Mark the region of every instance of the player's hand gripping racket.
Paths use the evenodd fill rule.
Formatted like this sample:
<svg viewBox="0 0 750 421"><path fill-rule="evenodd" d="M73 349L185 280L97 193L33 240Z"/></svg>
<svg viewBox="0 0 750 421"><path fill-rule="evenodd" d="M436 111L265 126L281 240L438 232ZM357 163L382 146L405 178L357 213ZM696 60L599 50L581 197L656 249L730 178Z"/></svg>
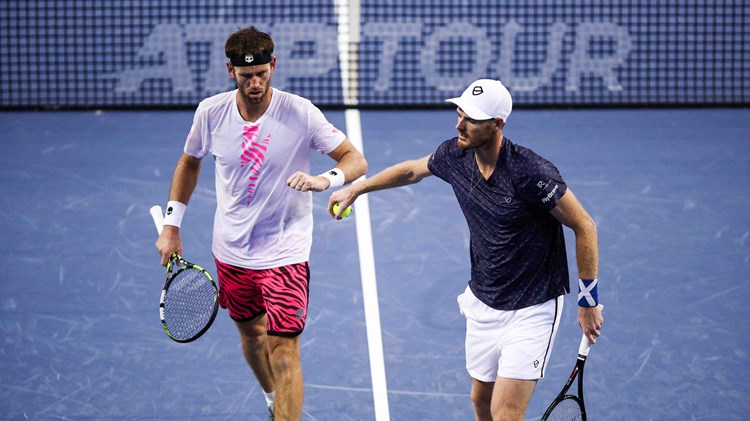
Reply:
<svg viewBox="0 0 750 421"><path fill-rule="evenodd" d="M175 341L183 343L190 342L198 338L208 330L215 319L218 309L218 288L210 274L204 269L183 259L176 251L170 258L166 266L166 280L161 294L160 305L160 316L163 328L169 337ZM159 234L162 230L164 217L161 206L156 205L151 208L150 212Z"/></svg>
<svg viewBox="0 0 750 421"><path fill-rule="evenodd" d="M580 343L576 365L561 391L542 416L541 421L585 421L587 420L584 402L583 387L583 377L584 367L591 345L584 334ZM572 384L577 379L578 388L577 395L567 394ZM600 305L600 309L604 307Z"/></svg>

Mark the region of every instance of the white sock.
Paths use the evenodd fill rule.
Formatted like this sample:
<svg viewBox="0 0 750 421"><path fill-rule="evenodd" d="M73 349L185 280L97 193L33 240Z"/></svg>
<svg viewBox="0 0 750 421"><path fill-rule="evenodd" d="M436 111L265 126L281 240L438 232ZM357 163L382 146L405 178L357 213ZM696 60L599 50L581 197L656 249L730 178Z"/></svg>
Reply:
<svg viewBox="0 0 750 421"><path fill-rule="evenodd" d="M270 392L270 393L263 391L263 394L267 403L267 404L268 407L272 407L274 402L275 394L275 392Z"/></svg>

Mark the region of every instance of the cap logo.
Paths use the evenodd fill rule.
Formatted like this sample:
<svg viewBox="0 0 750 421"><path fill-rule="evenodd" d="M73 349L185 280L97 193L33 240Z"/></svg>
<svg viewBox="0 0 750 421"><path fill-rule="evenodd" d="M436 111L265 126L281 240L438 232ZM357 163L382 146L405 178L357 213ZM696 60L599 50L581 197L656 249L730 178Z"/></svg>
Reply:
<svg viewBox="0 0 750 421"><path fill-rule="evenodd" d="M472 94L476 96L482 94L483 92L483 88L480 86L475 86L472 91Z"/></svg>
<svg viewBox="0 0 750 421"><path fill-rule="evenodd" d="M254 60L254 56L251 54L244 56L245 63L252 63Z"/></svg>

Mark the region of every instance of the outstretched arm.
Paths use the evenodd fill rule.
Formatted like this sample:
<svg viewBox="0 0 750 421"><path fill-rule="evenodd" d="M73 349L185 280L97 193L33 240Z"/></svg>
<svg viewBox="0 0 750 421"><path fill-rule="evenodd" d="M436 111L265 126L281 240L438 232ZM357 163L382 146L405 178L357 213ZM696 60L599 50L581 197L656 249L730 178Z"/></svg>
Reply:
<svg viewBox="0 0 750 421"><path fill-rule="evenodd" d="M554 209L550 213L563 224L572 229L575 234L576 260L580 279L597 280L598 266L598 238L596 224L577 199L569 188L562 197ZM603 322L601 311L598 307L579 307L578 316L579 324L591 344L595 343L601 329Z"/></svg>
<svg viewBox="0 0 750 421"><path fill-rule="evenodd" d="M405 161L387 168L370 178L365 179L360 182L352 184L345 188L332 193L329 199L328 208L330 214L337 219L341 219L341 216L333 213L333 205L338 202L340 206L339 212L341 212L354 202L356 198L363 194L380 190L408 185L417 183L426 177L432 175L428 167L428 163L430 155L414 160Z"/></svg>

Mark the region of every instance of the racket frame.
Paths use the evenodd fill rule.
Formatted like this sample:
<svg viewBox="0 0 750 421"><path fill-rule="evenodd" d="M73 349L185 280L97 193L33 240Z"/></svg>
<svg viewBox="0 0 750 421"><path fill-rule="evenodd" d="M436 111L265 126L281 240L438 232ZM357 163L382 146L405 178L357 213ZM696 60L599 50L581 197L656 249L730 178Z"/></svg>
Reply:
<svg viewBox="0 0 750 421"><path fill-rule="evenodd" d="M579 406L581 410L581 420L586 421L587 419L584 401L583 388L583 377L584 367L591 345L584 333L580 342L577 360L572 372L561 391L548 407L542 416L541 421L546 421L556 406L564 400L569 399L575 401ZM577 396L572 394L567 393L573 383L577 378ZM602 310L604 306L600 304L598 309Z"/></svg>
<svg viewBox="0 0 750 421"><path fill-rule="evenodd" d="M186 343L194 341L204 334L211 326L217 315L219 306L218 297L218 287L210 273L200 266L185 260L175 251L167 262L166 271L166 279L160 297L160 305L159 309L162 326L166 334L173 340L180 343ZM165 320L164 311L166 301L169 287L174 279L183 271L190 269L196 269L202 272L206 278L210 281L214 289L214 297L212 313L206 325L195 335L189 338L176 338L170 331ZM164 213L160 205L153 205L149 211L158 233L161 234L164 223ZM175 273L174 268L177 266L181 266Z"/></svg>
<svg viewBox="0 0 750 421"><path fill-rule="evenodd" d="M166 334L173 340L180 343L186 343L191 342L199 338L210 328L216 317L219 305L218 298L218 288L213 278L210 273L200 266L185 260L175 251L170 258L167 264L165 283L160 296L160 305L159 309L162 326ZM173 280L177 278L181 272L190 269L195 269L201 271L205 277L209 280L214 288L214 296L212 312L208 321L204 327L192 337L186 338L179 338L174 336L171 332L165 320L164 310L169 288ZM179 266L178 270L174 271L175 266Z"/></svg>
<svg viewBox="0 0 750 421"><path fill-rule="evenodd" d="M576 364L564 386L553 402L548 406L540 421L546 421L554 409L562 402L567 399L572 400L577 403L581 411L581 420L586 421L587 419L583 395L583 376L584 368L588 352L589 343L585 336L583 336L581 347L582 349L584 346L583 342L585 342L587 348L583 354L579 351ZM577 378L577 396L572 394L567 393L573 383Z"/></svg>

